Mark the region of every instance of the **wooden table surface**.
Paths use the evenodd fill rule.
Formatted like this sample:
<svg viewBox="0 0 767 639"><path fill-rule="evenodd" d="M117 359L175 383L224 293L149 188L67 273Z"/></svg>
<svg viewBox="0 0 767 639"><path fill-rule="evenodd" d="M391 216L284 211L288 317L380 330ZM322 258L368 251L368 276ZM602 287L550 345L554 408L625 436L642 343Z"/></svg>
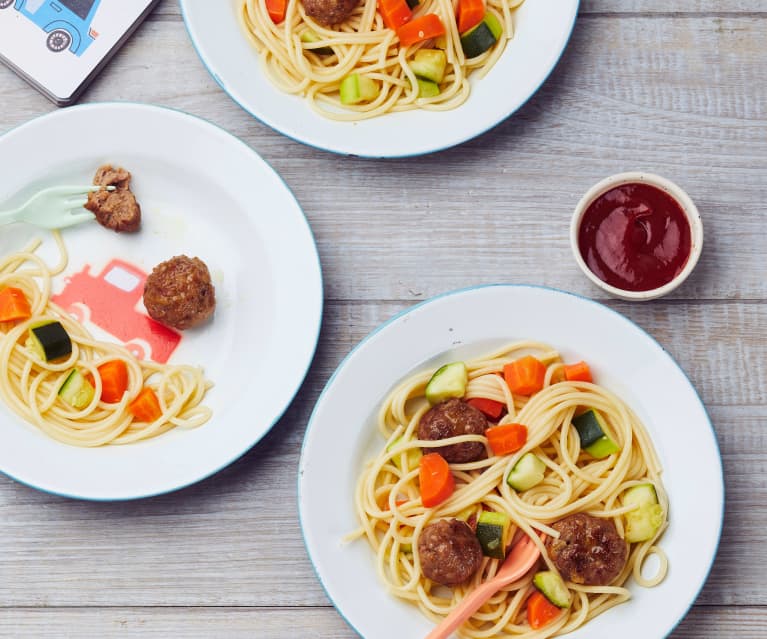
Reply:
<svg viewBox="0 0 767 639"><path fill-rule="evenodd" d="M547 83L520 111L485 135L451 150L412 159L370 160L340 157L288 140L247 115L223 93L207 73L189 41L176 1L164 0L84 95L82 102L126 100L168 105L212 120L253 146L284 178L303 207L316 236L325 280L325 314L316 358L295 401L270 434L235 464L205 481L175 493L139 501L113 504L73 501L37 492L0 475L0 635L10 637L356 637L329 603L307 558L296 516L296 472L301 442L313 404L340 359L368 332L395 313L433 295L456 288L491 282L534 283L568 290L599 300L624 314L657 338L691 377L713 420L724 463L727 500L722 542L713 570L693 609L673 634L673 638L767 637L767 426L767 278L765 238L767 183L767 5L764 0L583 0L571 43ZM608 174L637 169L661 173L682 185L697 201L707 234L702 259L689 281L672 296L645 305L606 299L580 274L569 252L568 225L573 205L587 188ZM56 108L4 67L0 69L0 132Z"/></svg>

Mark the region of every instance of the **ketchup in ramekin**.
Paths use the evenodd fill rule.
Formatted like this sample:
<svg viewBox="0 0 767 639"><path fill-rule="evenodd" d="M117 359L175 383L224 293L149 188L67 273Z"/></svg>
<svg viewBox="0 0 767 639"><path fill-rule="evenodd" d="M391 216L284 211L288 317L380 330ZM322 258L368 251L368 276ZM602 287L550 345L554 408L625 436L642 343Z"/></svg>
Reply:
<svg viewBox="0 0 767 639"><path fill-rule="evenodd" d="M636 182L620 184L604 192L591 202L583 213L578 231L578 248L587 266L599 279L618 289L629 291L647 291L659 288L670 282L681 273L690 258L692 243L690 223L680 204L664 190L651 184Z"/></svg>

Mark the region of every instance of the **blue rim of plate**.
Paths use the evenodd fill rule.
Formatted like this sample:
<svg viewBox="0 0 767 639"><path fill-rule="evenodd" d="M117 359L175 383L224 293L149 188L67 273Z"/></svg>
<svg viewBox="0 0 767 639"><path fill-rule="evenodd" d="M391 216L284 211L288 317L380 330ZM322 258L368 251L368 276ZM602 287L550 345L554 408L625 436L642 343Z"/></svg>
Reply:
<svg viewBox="0 0 767 639"><path fill-rule="evenodd" d="M191 481L184 482L159 490L133 496L110 498L87 497L39 487L31 483L20 479L0 469L0 473L18 483L43 493L76 500L103 503L132 501L154 497L184 489L199 483L213 476L237 461L251 450L269 433L291 405L304 382L316 354L324 310L324 295L320 295L320 306L313 339L313 347L308 355L306 364L296 383L289 400L264 431L249 446L215 468ZM6 136L45 118L58 116L69 111L103 108L111 106L134 106L152 110L165 111L197 121L224 135L243 146L267 167L282 185L293 201L304 219L313 247L320 288L324 289L323 275L314 233L305 212L292 191L283 178L264 158L245 142L216 123L204 118L177 108L131 101L104 101L71 106L65 109L42 114L0 133L0 145Z"/></svg>
<svg viewBox="0 0 767 639"><path fill-rule="evenodd" d="M210 64L203 54L200 47L192 35L184 4L190 0L178 0L182 17L190 41L207 72L227 95L244 111L261 123L282 135L294 141L316 149L344 156L362 157L371 159L416 157L438 152L461 145L486 133L499 125L525 106L540 89L550 76L563 56L573 32L579 11L581 0L575 0L576 4L571 24L563 40L563 44L559 53L542 75L539 84L514 108L505 115L490 122L485 126L456 140L430 149L408 153L395 153L386 155L348 152L330 148L313 143L305 141L297 137L283 132L266 122L256 113L234 95L220 76L211 69Z"/></svg>
<svg viewBox="0 0 767 639"><path fill-rule="evenodd" d="M319 571L309 548L303 519L302 496L302 486L305 449L308 436L313 427L316 414L326 395L334 384L335 379L351 358L372 338L403 317L437 300L481 289L496 288L518 289L522 288L539 289L569 296L592 304L618 317L654 343L660 348L686 379L706 418L718 456L721 462L721 454L712 421L698 392L685 371L664 347L650 334L629 318L615 310L595 300L578 294L548 286L529 284L502 284L498 283L473 286L448 291L431 297L401 311L376 327L358 342L337 366L317 399L306 428L300 454L297 479L297 499L300 528L306 551L318 580L326 596L338 613L351 629L364 639L364 635L351 622L337 605ZM698 598L710 575L721 539L726 498L723 470L721 463L718 476L722 497L718 521L718 528L715 547L706 570L705 576L691 600L666 635L670 635L685 618Z"/></svg>

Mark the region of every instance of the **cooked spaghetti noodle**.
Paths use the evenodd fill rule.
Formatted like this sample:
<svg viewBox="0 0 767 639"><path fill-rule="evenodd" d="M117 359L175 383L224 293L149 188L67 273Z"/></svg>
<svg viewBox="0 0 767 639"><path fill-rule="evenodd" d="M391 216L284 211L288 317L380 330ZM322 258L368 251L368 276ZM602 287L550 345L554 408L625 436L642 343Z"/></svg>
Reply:
<svg viewBox="0 0 767 639"><path fill-rule="evenodd" d="M667 525L668 500L662 484L660 463L647 432L635 414L616 395L594 383L564 381L562 361L558 353L542 343L526 342L509 345L483 358L467 362L468 378L464 399L486 398L503 403L508 412L500 421L526 424L529 437L521 450L509 455L495 457L484 435L462 435L440 440L418 440L418 424L430 406L423 395L433 370L408 377L386 397L378 414L378 425L387 442L378 456L367 464L356 488L356 510L362 527L349 538L365 537L375 552L378 576L393 595L415 604L437 623L466 595L497 572L501 561L485 557L471 580L449 590L422 576L417 539L428 523L447 518L471 519L486 509L509 514L513 532L529 535L538 545L549 570L557 570L538 534L559 535L550 525L573 512L613 520L621 537L624 533L624 514L632 508L621 503L621 497L628 488L643 483L653 483L664 520L650 540L630 544L627 563L616 579L606 586L589 586L566 582L572 600L569 609L549 625L534 631L525 620L525 604L534 587L532 581L533 572L497 593L460 628L462 637L547 637L567 633L631 596L625 583L631 575L638 585L650 587L662 582L667 570L667 558L656 542ZM457 488L450 498L433 508L424 508L420 498L418 460L419 451L474 440L487 445L487 457L474 462L449 464ZM569 424L578 411L586 407L595 408L606 420L621 451L597 460L581 450L578 432ZM505 364L532 352L546 367L543 389L529 397L512 394L501 373ZM505 481L518 459L530 450L545 463L544 480L537 485L519 494ZM652 577L642 575L643 564L649 555L656 555L658 567Z"/></svg>
<svg viewBox="0 0 767 639"><path fill-rule="evenodd" d="M502 25L502 33L494 46L472 58L467 58L463 51L456 22L454 0L425 0L417 6L417 15L437 14L445 26L446 34L439 45L446 53L447 70L439 86L439 94L431 97L419 97L419 84L411 65L415 51L425 46L434 46L430 40L401 48L395 31L385 27L375 0L362 0L346 21L334 28L325 27L307 16L300 0L288 0L285 19L277 25L270 19L265 0L243 0L238 14L244 31L259 53L267 76L281 91L305 96L315 111L333 120L361 120L375 117L385 113L415 109L450 110L465 102L470 92L469 76L475 73L480 78L498 61L514 31L513 12L524 0L487 0L486 8ZM373 79L381 90L373 100L359 104L342 104L339 95L340 82L351 73L358 73Z"/></svg>
<svg viewBox="0 0 767 639"><path fill-rule="evenodd" d="M89 447L111 444L124 444L155 437L176 427L192 428L201 425L209 419L212 411L200 403L206 391L211 385L204 377L201 369L184 365L170 365L138 360L122 346L94 339L85 328L50 300L52 277L62 272L67 265L68 257L60 233L53 232L61 256L58 264L49 267L35 252L41 241L34 241L20 252L9 255L0 261L0 288L11 286L23 290L31 306L32 316L24 321L0 323L0 394L7 405L22 418L38 427L49 436L67 444ZM46 321L59 321L72 341L71 354L64 359L47 362L31 352L25 343L31 327ZM111 360L122 360L127 366L129 382L127 390L120 401L113 403L100 402L102 384L96 367ZM95 393L88 405L79 410L61 400L58 394L67 376L74 369L93 376ZM162 415L150 423L138 422L128 410L128 405L144 387L151 387L158 397Z"/></svg>

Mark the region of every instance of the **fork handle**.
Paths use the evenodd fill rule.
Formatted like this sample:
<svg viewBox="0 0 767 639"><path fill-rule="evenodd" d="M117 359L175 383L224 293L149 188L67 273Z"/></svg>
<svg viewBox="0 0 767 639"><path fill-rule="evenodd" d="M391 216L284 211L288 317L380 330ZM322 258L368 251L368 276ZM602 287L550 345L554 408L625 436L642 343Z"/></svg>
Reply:
<svg viewBox="0 0 767 639"><path fill-rule="evenodd" d="M459 604L449 613L447 617L428 634L425 639L445 639L448 637L492 596L503 584L496 580L492 580L482 584L463 598Z"/></svg>

